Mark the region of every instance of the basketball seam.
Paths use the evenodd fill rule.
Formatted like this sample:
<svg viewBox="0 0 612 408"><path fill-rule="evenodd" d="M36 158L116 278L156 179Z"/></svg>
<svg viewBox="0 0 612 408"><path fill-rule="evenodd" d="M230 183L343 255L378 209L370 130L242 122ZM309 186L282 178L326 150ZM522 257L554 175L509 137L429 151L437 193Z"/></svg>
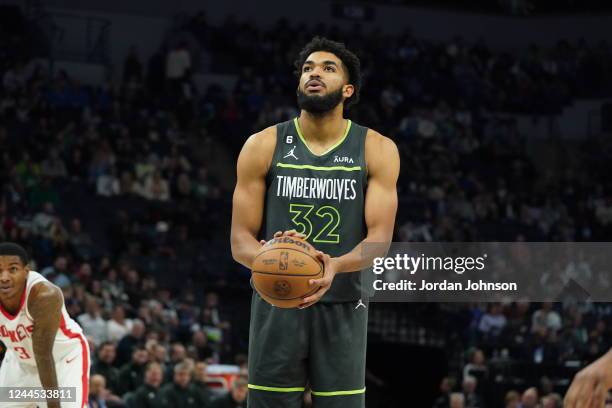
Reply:
<svg viewBox="0 0 612 408"><path fill-rule="evenodd" d="M303 295L292 298L280 298L269 295L264 293L263 295L272 299L276 300L285 301L289 301L294 300L308 296L309 296L316 292L319 288L317 288ZM257 287L257 286L254 281L252 283L258 293L261 295L262 293Z"/></svg>
<svg viewBox="0 0 612 408"><path fill-rule="evenodd" d="M256 257L253 262L254 263L259 257L267 252L279 249L284 249L298 252L307 256L308 256L314 260L319 265L320 269L318 273L324 272L323 271L323 266L321 262L316 258L309 254L299 251L294 248L286 247L278 247L274 248L268 249L259 253ZM313 276L311 275L291 275L294 276Z"/></svg>
<svg viewBox="0 0 612 408"><path fill-rule="evenodd" d="M320 274L321 272L316 273L312 274L285 274L270 272L266 272L254 270L253 269L252 273L257 273L270 275L281 276L316 276Z"/></svg>

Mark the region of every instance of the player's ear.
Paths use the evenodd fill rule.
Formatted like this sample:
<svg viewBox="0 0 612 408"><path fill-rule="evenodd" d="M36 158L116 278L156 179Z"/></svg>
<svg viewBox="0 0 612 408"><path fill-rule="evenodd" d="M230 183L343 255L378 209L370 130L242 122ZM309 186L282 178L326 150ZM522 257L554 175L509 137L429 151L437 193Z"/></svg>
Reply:
<svg viewBox="0 0 612 408"><path fill-rule="evenodd" d="M354 93L354 86L350 84L348 84L343 86L343 96L346 98L350 98Z"/></svg>

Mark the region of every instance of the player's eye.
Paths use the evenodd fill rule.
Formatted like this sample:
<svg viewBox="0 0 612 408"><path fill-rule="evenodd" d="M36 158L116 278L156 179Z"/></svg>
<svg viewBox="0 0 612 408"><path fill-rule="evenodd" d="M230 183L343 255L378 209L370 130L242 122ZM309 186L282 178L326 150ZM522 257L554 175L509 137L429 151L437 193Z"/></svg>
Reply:
<svg viewBox="0 0 612 408"><path fill-rule="evenodd" d="M307 72L311 70L311 67L310 66L306 66L304 67L303 68L303 72Z"/></svg>
<svg viewBox="0 0 612 408"><path fill-rule="evenodd" d="M15 267L12 267L8 270L12 273L15 273L19 270Z"/></svg>
<svg viewBox="0 0 612 408"><path fill-rule="evenodd" d="M333 66L329 65L330 66L326 66L325 69L326 71L331 72L335 72L335 68Z"/></svg>

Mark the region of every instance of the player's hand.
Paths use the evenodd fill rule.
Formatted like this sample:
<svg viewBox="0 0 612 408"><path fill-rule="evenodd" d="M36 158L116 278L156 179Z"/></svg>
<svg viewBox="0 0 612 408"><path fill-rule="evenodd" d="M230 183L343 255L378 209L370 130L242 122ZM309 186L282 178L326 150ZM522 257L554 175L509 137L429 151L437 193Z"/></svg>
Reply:
<svg viewBox="0 0 612 408"><path fill-rule="evenodd" d="M300 310L306 308L319 301L331 286L335 276L338 271L338 267L335 258L332 258L328 255L320 251L317 251L317 258L324 264L324 277L317 279L310 279L309 284L313 287L319 287L317 291L311 295L305 298L303 303L299 306Z"/></svg>
<svg viewBox="0 0 612 408"><path fill-rule="evenodd" d="M577 373L565 397L564 404L564 408L599 408L603 407L609 390L612 386L612 350L594 362Z"/></svg>
<svg viewBox="0 0 612 408"><path fill-rule="evenodd" d="M284 231L278 231L274 234L273 238L278 238L282 236L291 236L303 239L307 238L305 234L299 233L295 230L293 230L295 229L282 232ZM267 240L260 240L260 243L262 246L266 244Z"/></svg>

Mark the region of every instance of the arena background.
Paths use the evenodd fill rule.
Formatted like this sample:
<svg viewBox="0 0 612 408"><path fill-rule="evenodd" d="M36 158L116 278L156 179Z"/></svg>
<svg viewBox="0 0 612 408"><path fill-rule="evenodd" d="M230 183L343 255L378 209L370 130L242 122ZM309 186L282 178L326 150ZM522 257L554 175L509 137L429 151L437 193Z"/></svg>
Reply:
<svg viewBox="0 0 612 408"><path fill-rule="evenodd" d="M364 81L361 103L349 112L350 118L393 138L401 152L400 200L394 241L609 241L612 227L612 187L610 180L612 101L611 4L601 1L413 1L334 2L233 1L208 4L199 1L0 1L0 240L18 241L34 256L35 268L63 288L68 310L81 323L90 338L94 360L92 372L106 375L106 390L95 389L94 398L106 398L109 406L123 406L142 381L142 362L131 355L138 345L147 346L147 360L163 362L169 382L172 366L187 357L209 363L209 387L221 385L220 374L233 378L244 368L248 337L249 273L232 260L228 241L236 156L244 140L256 130L297 115L292 63L298 51L314 34L343 41L362 58ZM606 304L428 304L372 304L370 312L368 359L368 407L448 407L439 387L450 376L449 390L466 392L466 407L504 407L506 393L536 387L544 407L560 407L558 397L541 398L552 393L562 397L575 371L610 349L612 305ZM116 358L98 356L106 341L117 347Z"/></svg>

